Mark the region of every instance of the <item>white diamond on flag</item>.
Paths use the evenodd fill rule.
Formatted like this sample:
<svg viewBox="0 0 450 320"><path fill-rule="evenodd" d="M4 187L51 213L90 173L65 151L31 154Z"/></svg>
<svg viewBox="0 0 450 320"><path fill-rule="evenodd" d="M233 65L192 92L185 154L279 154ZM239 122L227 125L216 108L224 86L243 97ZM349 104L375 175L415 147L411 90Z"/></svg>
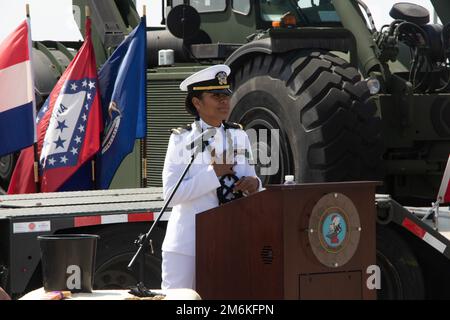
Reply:
<svg viewBox="0 0 450 320"><path fill-rule="evenodd" d="M64 86L66 90L61 92L55 102L45 136L40 159L43 167L49 166L52 168L57 168L76 165L79 154L79 148L84 142L86 131L86 124L96 91L93 79L86 78L74 81L67 81ZM40 116L41 120L46 111L41 109Z"/></svg>

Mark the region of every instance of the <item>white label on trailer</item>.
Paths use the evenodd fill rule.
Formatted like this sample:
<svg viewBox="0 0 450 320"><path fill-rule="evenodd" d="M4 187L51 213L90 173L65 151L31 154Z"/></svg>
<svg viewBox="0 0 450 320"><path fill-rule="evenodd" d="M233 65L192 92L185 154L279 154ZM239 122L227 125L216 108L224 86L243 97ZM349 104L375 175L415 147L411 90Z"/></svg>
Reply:
<svg viewBox="0 0 450 320"><path fill-rule="evenodd" d="M35 222L30 222L14 223L13 226L13 232L14 234L23 233L40 232L44 232L51 231L51 222L49 221L39 221Z"/></svg>
<svg viewBox="0 0 450 320"><path fill-rule="evenodd" d="M443 254L446 248L446 245L430 234L428 233L427 232L423 238L423 240L429 244L437 250Z"/></svg>
<svg viewBox="0 0 450 320"><path fill-rule="evenodd" d="M128 215L126 214L123 214L119 215L105 215L101 216L101 224L107 224L120 223L124 223L128 222Z"/></svg>
<svg viewBox="0 0 450 320"><path fill-rule="evenodd" d="M171 212L164 212L162 218L161 217L160 221L168 221L170 217ZM159 213L154 213L154 217L155 221L159 216Z"/></svg>

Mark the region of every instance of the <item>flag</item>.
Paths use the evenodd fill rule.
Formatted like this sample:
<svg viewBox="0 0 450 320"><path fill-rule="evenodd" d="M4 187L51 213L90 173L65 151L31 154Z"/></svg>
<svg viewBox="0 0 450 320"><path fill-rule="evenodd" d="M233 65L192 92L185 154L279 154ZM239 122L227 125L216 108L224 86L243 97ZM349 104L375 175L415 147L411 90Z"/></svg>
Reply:
<svg viewBox="0 0 450 320"><path fill-rule="evenodd" d="M450 154L449 157L443 177L439 191L438 198L441 204L442 203L450 203Z"/></svg>
<svg viewBox="0 0 450 320"><path fill-rule="evenodd" d="M40 174L40 184L42 192L53 192L58 190L73 174L96 154L100 147L100 135L102 128L100 98L98 90L98 83L93 45L91 41L90 30L91 23L90 19L86 19L86 40L55 86L37 116L37 138ZM33 148L31 147L22 151L12 177L8 193L28 193L37 192L33 180Z"/></svg>
<svg viewBox="0 0 450 320"><path fill-rule="evenodd" d="M97 159L97 182L100 189L108 189L116 171L127 154L132 152L136 139L146 137L146 24L144 16L139 24L117 48L99 71L99 80L103 110L105 130L100 153Z"/></svg>
<svg viewBox="0 0 450 320"><path fill-rule="evenodd" d="M31 145L36 141L36 137L34 120L36 115L34 92L34 87L31 62L31 37L30 32L29 19L26 19L23 23L4 40L0 45L0 151L0 156L22 149Z"/></svg>

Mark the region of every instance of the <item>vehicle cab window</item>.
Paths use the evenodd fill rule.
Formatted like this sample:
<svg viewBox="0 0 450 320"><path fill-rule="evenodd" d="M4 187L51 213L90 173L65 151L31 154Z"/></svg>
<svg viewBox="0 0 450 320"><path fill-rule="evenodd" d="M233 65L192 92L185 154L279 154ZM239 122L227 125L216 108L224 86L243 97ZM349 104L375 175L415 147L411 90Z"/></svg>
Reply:
<svg viewBox="0 0 450 320"><path fill-rule="evenodd" d="M199 13L214 12L220 12L225 11L226 7L226 0L190 0L190 5L196 9Z"/></svg>
<svg viewBox="0 0 450 320"><path fill-rule="evenodd" d="M260 3L261 15L264 21L279 21L284 14L288 12L295 13L296 9L295 2L283 0L261 0Z"/></svg>
<svg viewBox="0 0 450 320"><path fill-rule="evenodd" d="M301 0L297 1L297 5L300 10L305 16L308 21L312 24L336 23L341 21L331 1L332 0Z"/></svg>
<svg viewBox="0 0 450 320"><path fill-rule="evenodd" d="M171 6L174 7L175 7L179 5L183 5L184 4L184 0L172 0L171 2Z"/></svg>
<svg viewBox="0 0 450 320"><path fill-rule="evenodd" d="M244 15L248 15L250 13L251 9L251 5L250 0L233 0L232 3L232 10L236 12Z"/></svg>
<svg viewBox="0 0 450 320"><path fill-rule="evenodd" d="M260 0L260 4L261 16L264 21L280 21L281 17L286 13L289 12L295 15L300 25L322 25L339 23L341 21L333 5L330 0Z"/></svg>

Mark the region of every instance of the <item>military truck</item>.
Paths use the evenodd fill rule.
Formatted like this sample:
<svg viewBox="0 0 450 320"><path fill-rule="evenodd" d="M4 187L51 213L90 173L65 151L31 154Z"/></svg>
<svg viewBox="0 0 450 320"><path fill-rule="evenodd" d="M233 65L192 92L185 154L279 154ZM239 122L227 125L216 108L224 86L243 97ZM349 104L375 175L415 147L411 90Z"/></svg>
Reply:
<svg viewBox="0 0 450 320"><path fill-rule="evenodd" d="M297 182L325 182L355 180L380 180L384 182L379 192L389 194L392 198L378 197L377 258L382 270L382 288L380 298L415 298L443 296L447 274L435 270L447 266L447 245L435 247L424 240L411 236L415 226L419 226L440 243L446 244L448 240L400 205L427 206L434 200L450 149L450 116L449 91L450 75L448 61L450 50L449 4L443 0L431 1L444 25L430 24L428 11L414 4L401 4L385 9L395 20L377 31L370 12L362 0L321 0L279 1L275 0L205 1L167 0L161 7L164 27L149 28L147 33L148 65L148 90L147 183L145 187L161 186L161 172L170 129L193 121L184 110L185 95L178 88L180 81L194 72L214 63L225 63L231 65L233 89L231 120L243 124L246 129L279 129L279 170L273 175L259 175L265 184L281 183L286 174L294 174ZM97 63L101 64L139 20L133 0L73 0L74 10L80 27L84 26L83 5L91 5ZM36 91L39 101L43 101L80 44L35 43L34 54L39 62L36 66ZM137 141L135 152L126 159L115 177L112 188L141 187L142 171L140 157L141 146ZM15 159L13 154L5 159L0 173L5 188ZM174 50L174 64L159 65L158 52L168 49ZM271 149L270 139L258 146L262 151ZM258 172L271 163L257 163ZM414 224L403 224L407 216Z"/></svg>
<svg viewBox="0 0 450 320"><path fill-rule="evenodd" d="M280 170L275 174L262 177L265 183L281 183L286 174L294 174L298 182L309 182L378 179L384 181L383 191L405 204L428 205L436 193L450 147L449 108L447 101L447 83L448 27L429 23L427 12L420 12L421 16L407 16L414 6L393 10L394 23L377 31L367 7L360 1L305 0L301 1L220 1L191 1L190 6L199 12L199 19L188 15L181 24L182 16L175 14L166 28L148 28L148 155L149 161L147 186L160 186L162 164L168 139L167 130L193 120L183 110L184 94L178 91L178 83L188 75L212 63L224 62L232 66L234 90L230 120L241 123L247 128L280 129ZM81 29L84 25L84 5L91 5L97 62L100 66L112 51L139 20L133 0L100 1L74 0L74 12ZM34 47L37 103L41 105L81 43L35 42ZM138 152L128 158L112 187L139 187L142 175ZM6 189L14 164L13 155L1 159L0 176L2 187ZM158 66L158 50L174 49L176 62L171 66ZM433 0L437 13L444 23L448 17L446 1ZM169 1L163 11L164 17L169 16L172 9L184 1ZM181 36L185 39L176 38L170 30Z"/></svg>

